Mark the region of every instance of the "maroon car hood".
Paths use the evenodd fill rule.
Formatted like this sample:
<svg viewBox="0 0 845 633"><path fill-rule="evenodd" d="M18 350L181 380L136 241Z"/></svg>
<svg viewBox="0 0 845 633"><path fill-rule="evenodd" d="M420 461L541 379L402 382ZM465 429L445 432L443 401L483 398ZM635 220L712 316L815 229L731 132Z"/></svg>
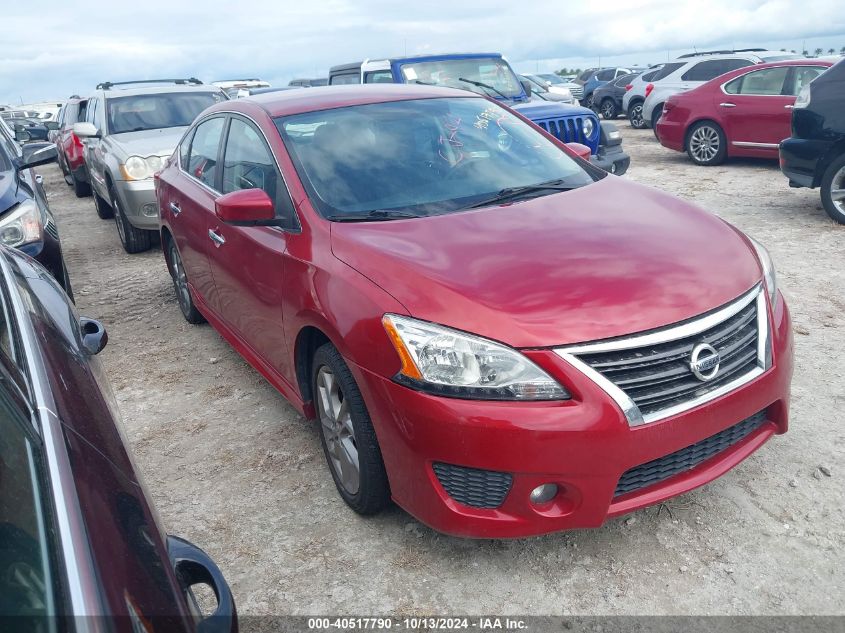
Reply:
<svg viewBox="0 0 845 633"><path fill-rule="evenodd" d="M671 196L615 177L608 177L592 185L571 191L506 205L427 218L370 223L333 223L332 244L334 255L379 285L404 305L412 316L465 330L519 347L542 347L614 337L671 324L700 314L734 299L761 279L762 273L754 253L738 233L715 216Z"/></svg>

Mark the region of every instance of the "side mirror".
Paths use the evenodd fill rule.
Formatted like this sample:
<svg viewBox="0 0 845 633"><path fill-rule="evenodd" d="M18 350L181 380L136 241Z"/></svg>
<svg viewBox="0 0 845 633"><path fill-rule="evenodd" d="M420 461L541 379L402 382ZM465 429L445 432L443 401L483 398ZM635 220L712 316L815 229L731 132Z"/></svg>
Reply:
<svg viewBox="0 0 845 633"><path fill-rule="evenodd" d="M260 189L255 188L234 191L222 196L215 201L215 213L220 220L229 224L247 226L252 225L271 224L276 221L274 204L266 192Z"/></svg>
<svg viewBox="0 0 845 633"><path fill-rule="evenodd" d="M43 125L49 130L53 131L54 130L58 130L59 126L58 122L50 120L46 121L45 121Z"/></svg>
<svg viewBox="0 0 845 633"><path fill-rule="evenodd" d="M76 136L80 138L98 138L102 136L100 132L91 122L78 122L73 125L73 131Z"/></svg>
<svg viewBox="0 0 845 633"><path fill-rule="evenodd" d="M525 93L526 97L531 98L532 94L531 83L526 79L521 79L520 81L522 88Z"/></svg>
<svg viewBox="0 0 845 633"><path fill-rule="evenodd" d="M57 161L58 156L55 144L45 142L27 143L22 148L22 157L18 165L19 170L27 169Z"/></svg>
<svg viewBox="0 0 845 633"><path fill-rule="evenodd" d="M566 147L575 153L578 157L583 159L589 162L591 155L591 149L587 146L580 143L570 142L566 143Z"/></svg>
<svg viewBox="0 0 845 633"><path fill-rule="evenodd" d="M95 355L104 349L108 341L108 336L105 328L99 321L83 317L79 321L83 347L90 355Z"/></svg>

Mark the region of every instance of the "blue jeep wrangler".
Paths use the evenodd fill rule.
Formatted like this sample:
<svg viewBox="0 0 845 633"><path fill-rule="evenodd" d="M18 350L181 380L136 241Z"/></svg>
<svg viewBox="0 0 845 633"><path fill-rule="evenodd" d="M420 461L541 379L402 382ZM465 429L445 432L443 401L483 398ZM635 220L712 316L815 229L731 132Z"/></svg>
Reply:
<svg viewBox="0 0 845 633"><path fill-rule="evenodd" d="M585 107L565 105L559 103L532 99L531 93L520 81L506 60L498 53L428 55L374 60L332 67L329 74L329 85L356 83L414 83L426 85L440 85L471 90L501 101L564 142L579 142L591 148L591 162L609 172L620 175L626 172L631 160L621 147L621 135L614 125L608 122L600 123L595 113Z"/></svg>

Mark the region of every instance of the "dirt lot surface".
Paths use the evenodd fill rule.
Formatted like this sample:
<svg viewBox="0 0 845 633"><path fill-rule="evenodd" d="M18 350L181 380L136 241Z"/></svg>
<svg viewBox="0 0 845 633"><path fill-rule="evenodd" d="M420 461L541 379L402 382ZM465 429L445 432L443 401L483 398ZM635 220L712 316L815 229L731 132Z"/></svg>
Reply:
<svg viewBox="0 0 845 633"><path fill-rule="evenodd" d="M715 168L695 167L684 156L658 146L650 130L636 131L619 121L633 164L627 177L684 197L721 216L768 245L777 266L780 285L793 311L797 353L790 434L776 437L752 457L718 481L668 503L608 522L603 528L514 541L472 541L443 536L427 528L396 507L372 519L362 519L346 508L335 490L321 451L316 426L306 422L208 326L191 326L182 319L160 250L130 257L121 249L113 222L97 219L91 198L77 199L54 167L41 168L59 226L80 313L104 321L111 341L102 356L124 416L128 437L167 531L185 536L207 550L219 564L230 583L241 614L728 614L845 614L845 461L845 388L845 228L834 224L823 212L817 191L790 189L774 162L737 161Z"/></svg>

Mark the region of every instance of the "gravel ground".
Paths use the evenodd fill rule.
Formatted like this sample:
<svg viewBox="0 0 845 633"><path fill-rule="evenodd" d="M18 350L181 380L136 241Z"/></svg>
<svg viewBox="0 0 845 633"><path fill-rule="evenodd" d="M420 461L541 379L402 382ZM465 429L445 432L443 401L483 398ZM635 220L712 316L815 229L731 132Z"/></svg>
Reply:
<svg viewBox="0 0 845 633"><path fill-rule="evenodd" d="M160 250L130 257L123 252L113 222L97 219L91 198L76 199L54 166L42 169L52 208L57 218L80 313L104 321L111 341L102 356L124 415L128 437L167 531L185 536L207 550L221 567L232 588L241 614L581 614L844 614L845 596L843 422L845 363L845 230L824 215L817 191L790 189L774 162L734 161L721 167L702 168L657 144L650 130L638 131L619 121L633 164L627 177L677 194L727 219L768 246L778 268L780 285L790 304L795 325L797 357L793 391L791 429L716 482L665 504L610 521L603 528L521 540L471 541L436 534L396 507L368 520L349 511L336 493L321 452L316 427L304 420L208 326L189 326L180 314Z"/></svg>

